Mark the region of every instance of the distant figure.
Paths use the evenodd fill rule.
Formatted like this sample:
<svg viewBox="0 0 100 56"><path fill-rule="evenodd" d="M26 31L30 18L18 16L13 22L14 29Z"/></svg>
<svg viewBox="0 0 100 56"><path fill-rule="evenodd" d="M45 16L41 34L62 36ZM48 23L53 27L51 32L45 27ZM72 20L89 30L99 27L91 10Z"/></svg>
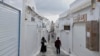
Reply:
<svg viewBox="0 0 100 56"><path fill-rule="evenodd" d="M48 35L48 43L50 40L50 35Z"/></svg>
<svg viewBox="0 0 100 56"><path fill-rule="evenodd" d="M54 38L54 35L52 35L52 38Z"/></svg>
<svg viewBox="0 0 100 56"><path fill-rule="evenodd" d="M46 41L44 37L42 37L41 42L41 48L40 52L45 53L46 51L46 44L45 46Z"/></svg>
<svg viewBox="0 0 100 56"><path fill-rule="evenodd" d="M61 41L59 40L59 36L55 42L55 45L57 54L61 54L60 53Z"/></svg>

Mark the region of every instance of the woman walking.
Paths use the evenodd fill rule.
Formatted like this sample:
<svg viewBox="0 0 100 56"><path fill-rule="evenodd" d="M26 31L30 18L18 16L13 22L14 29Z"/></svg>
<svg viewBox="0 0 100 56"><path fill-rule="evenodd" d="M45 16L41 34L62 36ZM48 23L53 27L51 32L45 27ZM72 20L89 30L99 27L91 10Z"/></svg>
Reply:
<svg viewBox="0 0 100 56"><path fill-rule="evenodd" d="M46 52L46 48L47 48L45 44L46 42L45 38L43 37L42 36L41 43L41 48L40 52L45 53Z"/></svg>

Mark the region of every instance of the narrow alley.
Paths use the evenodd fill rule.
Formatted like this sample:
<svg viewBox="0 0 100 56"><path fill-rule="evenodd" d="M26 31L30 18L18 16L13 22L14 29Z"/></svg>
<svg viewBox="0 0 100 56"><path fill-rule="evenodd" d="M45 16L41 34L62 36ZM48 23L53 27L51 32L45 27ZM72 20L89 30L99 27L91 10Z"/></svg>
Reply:
<svg viewBox="0 0 100 56"><path fill-rule="evenodd" d="M58 54L57 55L56 50L54 46L54 43L49 43L47 46L47 52L44 54L40 53L36 56L70 56L67 54L65 54L62 50L60 54Z"/></svg>
<svg viewBox="0 0 100 56"><path fill-rule="evenodd" d="M0 56L100 56L100 0L0 0Z"/></svg>

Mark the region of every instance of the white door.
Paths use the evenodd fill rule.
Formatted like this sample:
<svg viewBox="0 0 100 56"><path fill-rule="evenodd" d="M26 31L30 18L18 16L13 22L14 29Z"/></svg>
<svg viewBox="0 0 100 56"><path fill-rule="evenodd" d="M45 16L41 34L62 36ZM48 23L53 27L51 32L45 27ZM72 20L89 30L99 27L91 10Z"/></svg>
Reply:
<svg viewBox="0 0 100 56"><path fill-rule="evenodd" d="M79 56L81 55L82 56L83 50L86 46L86 41L85 43L86 35L86 30L85 23L76 23L75 25L74 23L73 30L73 40L72 38L73 44L73 50L74 54L78 55Z"/></svg>
<svg viewBox="0 0 100 56"><path fill-rule="evenodd" d="M18 46L19 40L19 11L5 4L1 3L0 4L0 56L18 56L18 51L19 47L18 49L19 44Z"/></svg>

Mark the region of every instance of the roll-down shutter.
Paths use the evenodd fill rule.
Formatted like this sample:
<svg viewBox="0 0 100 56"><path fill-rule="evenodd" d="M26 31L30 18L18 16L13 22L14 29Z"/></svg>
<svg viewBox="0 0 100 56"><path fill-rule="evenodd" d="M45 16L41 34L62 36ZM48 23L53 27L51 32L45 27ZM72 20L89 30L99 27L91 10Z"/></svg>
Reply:
<svg viewBox="0 0 100 56"><path fill-rule="evenodd" d="M19 49L18 47L19 43L18 45L19 39L19 11L3 3L0 3L0 56L18 56L18 49Z"/></svg>

